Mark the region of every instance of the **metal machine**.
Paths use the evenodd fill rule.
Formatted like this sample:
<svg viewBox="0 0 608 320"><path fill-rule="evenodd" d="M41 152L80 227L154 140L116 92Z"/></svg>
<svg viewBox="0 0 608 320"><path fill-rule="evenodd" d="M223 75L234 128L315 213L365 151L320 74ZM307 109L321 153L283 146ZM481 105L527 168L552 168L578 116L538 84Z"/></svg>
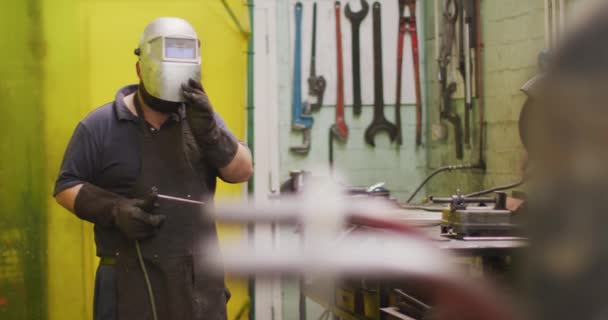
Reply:
<svg viewBox="0 0 608 320"><path fill-rule="evenodd" d="M441 232L443 236L452 237L465 240L472 239L477 239L481 237L493 238L500 237L514 237L517 233L517 226L514 213L506 209L506 193L502 192L496 192L496 198L486 198L466 197L459 193L449 198L431 198L433 203L445 204L449 204L449 208L443 209L441 220ZM492 203L494 206L487 206ZM472 204L480 204L475 206Z"/></svg>

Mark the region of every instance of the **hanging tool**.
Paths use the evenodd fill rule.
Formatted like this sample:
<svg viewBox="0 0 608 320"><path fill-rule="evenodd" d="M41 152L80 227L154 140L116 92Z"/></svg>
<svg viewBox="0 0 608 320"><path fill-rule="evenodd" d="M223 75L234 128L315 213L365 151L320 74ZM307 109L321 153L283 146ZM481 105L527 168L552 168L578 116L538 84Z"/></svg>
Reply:
<svg viewBox="0 0 608 320"><path fill-rule="evenodd" d="M397 56L397 72L396 89L395 112L395 124L397 128L397 136L396 140L398 145L402 145L402 136L401 113L402 74L403 58L403 51L404 37L406 32L407 24L405 18L405 0L399 0L399 29L398 33Z"/></svg>
<svg viewBox="0 0 608 320"><path fill-rule="evenodd" d="M422 96L421 91L420 70L418 39L417 30L416 7L416 0L411 0L406 2L411 16L405 18L408 23L407 31L410 33L411 38L413 58L413 63L415 82L416 108L416 145L419 146L422 144Z"/></svg>
<svg viewBox="0 0 608 320"><path fill-rule="evenodd" d="M462 129L462 125L460 116L456 113L451 110L451 102L453 93L456 91L456 83L452 82L447 86L446 81L442 80L441 79L442 101L443 108L442 113L442 118L446 120L453 126L454 130L454 135L456 154L456 159L463 159Z"/></svg>
<svg viewBox="0 0 608 320"><path fill-rule="evenodd" d="M439 62L442 56L442 45L441 47L442 39L442 27L441 29L443 18L441 12L442 5L439 3L444 0L434 0L433 6L435 10L434 15L434 21L435 39L434 44L436 55L435 59ZM438 97L436 122L431 125L431 137L432 141L444 141L447 137L447 129L445 124L442 118L441 95L441 90L440 86L437 86L437 95Z"/></svg>
<svg viewBox="0 0 608 320"><path fill-rule="evenodd" d="M342 44L341 21L341 6L340 1L335 1L335 8L336 30L337 70L337 96L336 109L335 124L331 128L332 131L336 138L341 141L345 141L348 137L348 128L344 119L344 94L343 71L343 55Z"/></svg>
<svg viewBox="0 0 608 320"><path fill-rule="evenodd" d="M365 131L365 142L372 146L375 146L374 139L375 136L378 132L383 131L387 132L391 141L395 141L397 134L397 127L386 119L384 113L383 71L382 54L382 49L381 14L381 4L378 2L374 2L373 7L373 35L374 57L374 114L372 122Z"/></svg>
<svg viewBox="0 0 608 320"><path fill-rule="evenodd" d="M451 62L451 58L454 41L456 24L460 10L460 3L455 0L444 0L443 10L444 28L443 39L440 50L439 65L439 77L441 96L441 108L440 113L441 119L447 120L454 127L454 136L456 152L456 159L463 159L462 130L462 126L460 116L452 110L451 105L452 96L456 89L456 83L452 81L448 84L448 68Z"/></svg>
<svg viewBox="0 0 608 320"><path fill-rule="evenodd" d="M335 1L335 8L336 32L337 70L337 97L335 122L331 127L329 133L329 162L330 172L333 172L333 150L334 139L344 143L348 137L348 128L344 119L344 94L343 71L343 58L341 24L341 6L340 1Z"/></svg>
<svg viewBox="0 0 608 320"><path fill-rule="evenodd" d="M474 57L475 87L475 92L477 99L478 123L478 146L479 150L478 165L485 170L484 141L485 127L484 104L483 68L482 55L483 57L483 49L481 21L481 0L474 0L473 8L474 16L474 25L473 29L475 33L474 39L475 43Z"/></svg>
<svg viewBox="0 0 608 320"><path fill-rule="evenodd" d="M471 146L471 141L470 114L473 107L473 103L472 99L473 95L472 82L472 50L475 50L473 17L474 11L474 5L472 0L462 0L462 23L462 43L460 47L459 58L459 69L463 77L465 88L465 108L464 143L468 150Z"/></svg>
<svg viewBox="0 0 608 320"><path fill-rule="evenodd" d="M349 3L346 4L345 9L345 15L350 21L351 25L352 47L352 61L353 83L353 109L356 116L360 115L362 106L361 95L360 65L360 26L365 17L366 17L369 10L369 5L366 0L361 0L361 10L356 12L352 11Z"/></svg>
<svg viewBox="0 0 608 320"><path fill-rule="evenodd" d="M313 5L312 39L311 52L310 70L310 74L308 80L308 88L309 92L308 103L312 111L316 111L320 109L323 102L324 92L326 88L326 79L322 76L316 76L316 38L317 16L317 5L316 1Z"/></svg>
<svg viewBox="0 0 608 320"><path fill-rule="evenodd" d="M328 151L329 169L332 176L333 178L334 166L334 147L333 149L334 143L333 144L334 138L334 134L332 129L330 127L328 138L329 143L328 144L329 149Z"/></svg>
<svg viewBox="0 0 608 320"><path fill-rule="evenodd" d="M399 22L398 50L397 55L397 81L395 115L395 119L398 129L397 144L402 145L401 118L401 85L402 77L403 49L404 37L406 33L410 34L412 46L413 63L415 86L416 108L416 135L415 140L418 147L422 142L422 116L421 89L419 67L419 58L417 30L416 7L416 0L399 0L399 13L400 17ZM405 17L405 8L408 7L409 15Z"/></svg>
<svg viewBox="0 0 608 320"><path fill-rule="evenodd" d="M290 147L290 150L298 154L307 154L310 149L310 133L313 123L313 119L310 113L311 112L310 108L304 109L304 105L302 101L301 82L301 43L302 38L301 34L302 24L302 3L298 2L295 6L295 35L294 58L293 90L292 103L292 130L303 131L304 135L302 145Z"/></svg>

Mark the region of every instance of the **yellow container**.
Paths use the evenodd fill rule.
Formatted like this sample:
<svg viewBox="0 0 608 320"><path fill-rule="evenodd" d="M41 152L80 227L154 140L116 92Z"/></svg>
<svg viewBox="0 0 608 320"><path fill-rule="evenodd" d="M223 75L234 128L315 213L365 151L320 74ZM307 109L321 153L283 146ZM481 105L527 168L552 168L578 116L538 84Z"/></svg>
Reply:
<svg viewBox="0 0 608 320"><path fill-rule="evenodd" d="M379 319L379 298L378 291L372 290L363 289L362 292L363 296L364 312L365 317L372 319Z"/></svg>
<svg viewBox="0 0 608 320"><path fill-rule="evenodd" d="M355 293L354 289L350 288L342 288L340 287L336 289L336 295L335 299L336 301L336 305L340 308L352 313L356 312L355 311Z"/></svg>

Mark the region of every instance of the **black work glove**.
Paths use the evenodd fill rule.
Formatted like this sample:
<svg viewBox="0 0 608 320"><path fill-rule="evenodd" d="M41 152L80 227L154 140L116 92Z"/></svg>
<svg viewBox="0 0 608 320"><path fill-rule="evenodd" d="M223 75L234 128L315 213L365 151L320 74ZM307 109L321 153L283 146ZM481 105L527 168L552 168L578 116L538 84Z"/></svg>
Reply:
<svg viewBox="0 0 608 320"><path fill-rule="evenodd" d="M113 209L114 224L130 239L143 239L151 237L156 233L166 218L164 215L152 214L146 212L152 210L151 206L148 202L148 200L130 199L123 198L117 201L117 202Z"/></svg>
<svg viewBox="0 0 608 320"><path fill-rule="evenodd" d="M91 184L86 183L81 188L75 200L74 209L74 213L80 218L104 227L116 226L126 236L131 239L141 239L153 236L158 230L166 218L164 215L154 214L147 213L153 209L155 198L150 198L146 200L132 199L128 199L116 194L103 189Z"/></svg>
<svg viewBox="0 0 608 320"><path fill-rule="evenodd" d="M200 82L191 79L186 83L182 84L182 90L186 103L187 120L195 139L201 150L203 156L209 164L218 169L222 168L229 164L234 157L238 149L238 141L226 130L218 126L213 108Z"/></svg>

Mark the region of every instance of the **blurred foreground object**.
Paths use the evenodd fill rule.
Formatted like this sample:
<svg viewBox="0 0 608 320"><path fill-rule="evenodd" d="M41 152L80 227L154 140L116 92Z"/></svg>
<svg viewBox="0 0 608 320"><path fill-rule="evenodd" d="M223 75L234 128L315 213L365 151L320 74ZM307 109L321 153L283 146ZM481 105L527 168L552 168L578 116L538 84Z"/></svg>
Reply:
<svg viewBox="0 0 608 320"><path fill-rule="evenodd" d="M282 243L280 247L267 246L257 243L246 243L223 247L222 257L216 256L209 259L216 263L217 269L232 273L262 277L304 276L315 279L315 288L308 288L328 297L330 301L339 296L342 309L355 308L355 298L341 287L336 289L336 282L344 283L363 277L369 285L380 280L390 284L391 292L403 287L416 287L416 293L425 297L425 303L410 297L409 302L421 306L429 306L427 310L418 310L421 319L514 319L507 311L506 301L498 298L495 290L478 282L474 284L470 281L449 262L452 256L440 248L450 241L433 239L425 232L411 225L400 222L395 218L395 204L375 197L348 197L331 183L315 184L307 187L305 192L268 205L256 204L218 205L216 216L218 221L236 223L251 222L261 224L287 224L298 225L303 241L288 243ZM400 313L400 307L386 308L392 305L389 301L383 301L364 310L366 315L381 311L385 313ZM402 291L400 295L410 296Z"/></svg>
<svg viewBox="0 0 608 320"><path fill-rule="evenodd" d="M605 229L608 218L608 166L608 43L605 38L608 33L608 3L603 1L552 53L545 74L539 85L534 107L530 111L527 132L531 133L528 148L529 158L534 164L534 178L530 202L529 219L530 251L525 262L525 282L527 289L524 301L529 305L529 319L608 319L608 306L604 298L608 290L608 234Z"/></svg>

